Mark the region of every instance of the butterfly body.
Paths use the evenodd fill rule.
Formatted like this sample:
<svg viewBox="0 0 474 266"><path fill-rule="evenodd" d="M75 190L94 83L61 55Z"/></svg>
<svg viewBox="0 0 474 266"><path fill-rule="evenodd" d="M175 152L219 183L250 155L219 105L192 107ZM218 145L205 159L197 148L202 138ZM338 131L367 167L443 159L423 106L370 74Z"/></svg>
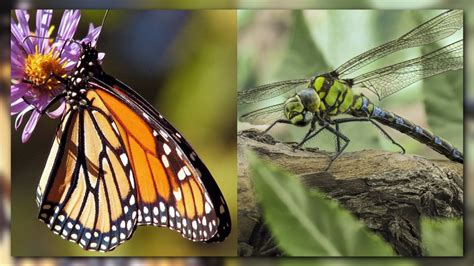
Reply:
<svg viewBox="0 0 474 266"><path fill-rule="evenodd" d="M88 250L109 251L130 238L138 225L151 225L169 228L179 232L185 237L193 241L209 242L222 241L230 232L231 226L229 212L223 196L209 171L186 140L170 123L139 95L127 86L103 71L98 56L97 50L88 43L81 43L81 56L72 74L65 79L65 96L66 108L57 132L49 158L38 187L37 198L40 209L39 219L43 221L56 233Z"/></svg>
<svg viewBox="0 0 474 266"><path fill-rule="evenodd" d="M98 59L98 54L96 50L88 43L82 43L81 46L82 51L83 51L80 59L77 63L74 71L72 75L68 76L66 83L66 94L65 99L72 108L76 110L80 107L85 107L89 104L88 100L86 96L87 89L87 85L91 77L96 76L102 76L104 73Z"/></svg>

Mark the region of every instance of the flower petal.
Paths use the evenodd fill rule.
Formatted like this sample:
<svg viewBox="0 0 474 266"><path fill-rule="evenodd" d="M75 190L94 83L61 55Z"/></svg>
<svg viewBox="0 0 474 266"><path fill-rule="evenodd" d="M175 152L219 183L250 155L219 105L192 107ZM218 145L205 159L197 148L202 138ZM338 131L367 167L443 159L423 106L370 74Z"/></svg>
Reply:
<svg viewBox="0 0 474 266"><path fill-rule="evenodd" d="M34 129L35 128L40 116L40 112L39 114L36 110L34 110L31 115L23 131L22 136L22 142L25 143L28 141L31 136Z"/></svg>
<svg viewBox="0 0 474 266"><path fill-rule="evenodd" d="M81 16L80 11L78 10L65 10L62 17L58 31L57 37L58 43L63 42L64 44L64 41L72 39L77 29Z"/></svg>
<svg viewBox="0 0 474 266"><path fill-rule="evenodd" d="M51 118L55 119L61 116L64 112L66 105L64 101L57 109L51 112L47 112L47 115Z"/></svg>
<svg viewBox="0 0 474 266"><path fill-rule="evenodd" d="M18 115L15 120L15 129L18 129L19 127L22 123L24 115L34 109L34 107L30 105L28 107L21 111Z"/></svg>
<svg viewBox="0 0 474 266"><path fill-rule="evenodd" d="M10 109L11 115L15 115L23 111L24 109L29 107L29 103L28 105L21 97L14 102L11 103L11 105Z"/></svg>
<svg viewBox="0 0 474 266"><path fill-rule="evenodd" d="M26 52L30 54L34 53L34 46L32 41L31 38L27 38L25 37L31 36L31 31L30 31L28 22L29 20L29 15L27 11L25 10L17 10L19 9L15 10L17 19L18 21L18 28L20 31L21 36L27 39L21 40L19 40Z"/></svg>
<svg viewBox="0 0 474 266"><path fill-rule="evenodd" d="M89 43L94 47L96 46L96 42L101 32L101 26L95 27L94 27L92 23L89 26L89 28L87 36L81 40L81 43L85 43L83 42Z"/></svg>
<svg viewBox="0 0 474 266"><path fill-rule="evenodd" d="M11 85L11 94L10 96L12 101L16 101L16 99L20 98L28 91L29 87L27 84L23 83L18 83L20 84L15 84Z"/></svg>
<svg viewBox="0 0 474 266"><path fill-rule="evenodd" d="M53 11L51 10L46 10L40 9L37 11L36 18L36 36L35 41L38 46L38 52L44 54L42 53L48 52L49 47L48 44L49 43L48 34L49 29Z"/></svg>

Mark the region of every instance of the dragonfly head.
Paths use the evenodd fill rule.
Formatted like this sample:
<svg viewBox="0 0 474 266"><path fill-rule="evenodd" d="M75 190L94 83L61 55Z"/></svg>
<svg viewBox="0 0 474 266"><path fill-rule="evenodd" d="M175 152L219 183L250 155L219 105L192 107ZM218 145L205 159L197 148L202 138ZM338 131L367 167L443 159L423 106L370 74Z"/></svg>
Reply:
<svg viewBox="0 0 474 266"><path fill-rule="evenodd" d="M305 107L302 101L300 96L298 94L286 100L284 107L284 114L287 119L291 121L292 124L299 126L304 126L306 125L312 120L313 116L313 112L308 111Z"/></svg>

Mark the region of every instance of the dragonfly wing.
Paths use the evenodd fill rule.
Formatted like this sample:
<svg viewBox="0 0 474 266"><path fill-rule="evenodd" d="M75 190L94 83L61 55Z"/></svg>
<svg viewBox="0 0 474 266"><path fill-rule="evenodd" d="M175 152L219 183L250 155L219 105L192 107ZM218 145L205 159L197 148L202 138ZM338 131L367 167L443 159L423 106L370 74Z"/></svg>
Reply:
<svg viewBox="0 0 474 266"><path fill-rule="evenodd" d="M392 65L363 74L353 79L354 86L358 84L369 89L377 95L380 100L400 90L421 79L427 78L447 71L463 69L463 40L460 40L423 56Z"/></svg>
<svg viewBox="0 0 474 266"><path fill-rule="evenodd" d="M284 117L284 103L279 103L281 104L278 104L259 109L243 115L239 118L239 121L243 122L247 122L254 125L262 125L269 124L279 119L285 118Z"/></svg>
<svg viewBox="0 0 474 266"><path fill-rule="evenodd" d="M299 87L309 84L310 79L298 79L296 80L290 80L278 82L267 84L244 90L238 92L238 104L247 104L254 103L272 98L281 95L285 95L290 92L296 93Z"/></svg>
<svg viewBox="0 0 474 266"><path fill-rule="evenodd" d="M424 23L397 39L376 47L357 56L348 61L335 70L335 71L340 77L348 75L365 66L377 60L390 54L407 48L420 46L432 43L448 37L463 27L463 10L449 10Z"/></svg>

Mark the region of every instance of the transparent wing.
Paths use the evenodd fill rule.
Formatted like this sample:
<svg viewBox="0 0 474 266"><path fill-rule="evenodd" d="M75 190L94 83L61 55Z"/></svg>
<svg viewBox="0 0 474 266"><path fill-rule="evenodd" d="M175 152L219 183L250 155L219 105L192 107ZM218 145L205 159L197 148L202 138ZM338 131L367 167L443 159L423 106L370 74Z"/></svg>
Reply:
<svg viewBox="0 0 474 266"><path fill-rule="evenodd" d="M252 124L255 125L262 125L269 124L279 119L284 118L284 103L279 103L281 104L278 104L259 109L243 115L239 118L239 121L243 122L247 122Z"/></svg>
<svg viewBox="0 0 474 266"><path fill-rule="evenodd" d="M463 69L463 40L460 40L423 56L392 65L363 74L353 79L354 86L358 84L369 89L377 95L380 100L400 90L421 79L427 78L447 71Z"/></svg>
<svg viewBox="0 0 474 266"><path fill-rule="evenodd" d="M376 60L395 52L403 49L425 45L445 38L451 35L463 27L463 10L450 10L420 25L406 34L395 40L389 42L365 52L353 58L345 63L334 71L341 77L342 77L352 73Z"/></svg>
<svg viewBox="0 0 474 266"><path fill-rule="evenodd" d="M309 84L310 79L299 79L295 80L290 80L278 82L267 84L244 90L238 92L238 104L247 104L254 103L272 98L281 95L285 95L290 92L295 93L298 89L298 87Z"/></svg>

